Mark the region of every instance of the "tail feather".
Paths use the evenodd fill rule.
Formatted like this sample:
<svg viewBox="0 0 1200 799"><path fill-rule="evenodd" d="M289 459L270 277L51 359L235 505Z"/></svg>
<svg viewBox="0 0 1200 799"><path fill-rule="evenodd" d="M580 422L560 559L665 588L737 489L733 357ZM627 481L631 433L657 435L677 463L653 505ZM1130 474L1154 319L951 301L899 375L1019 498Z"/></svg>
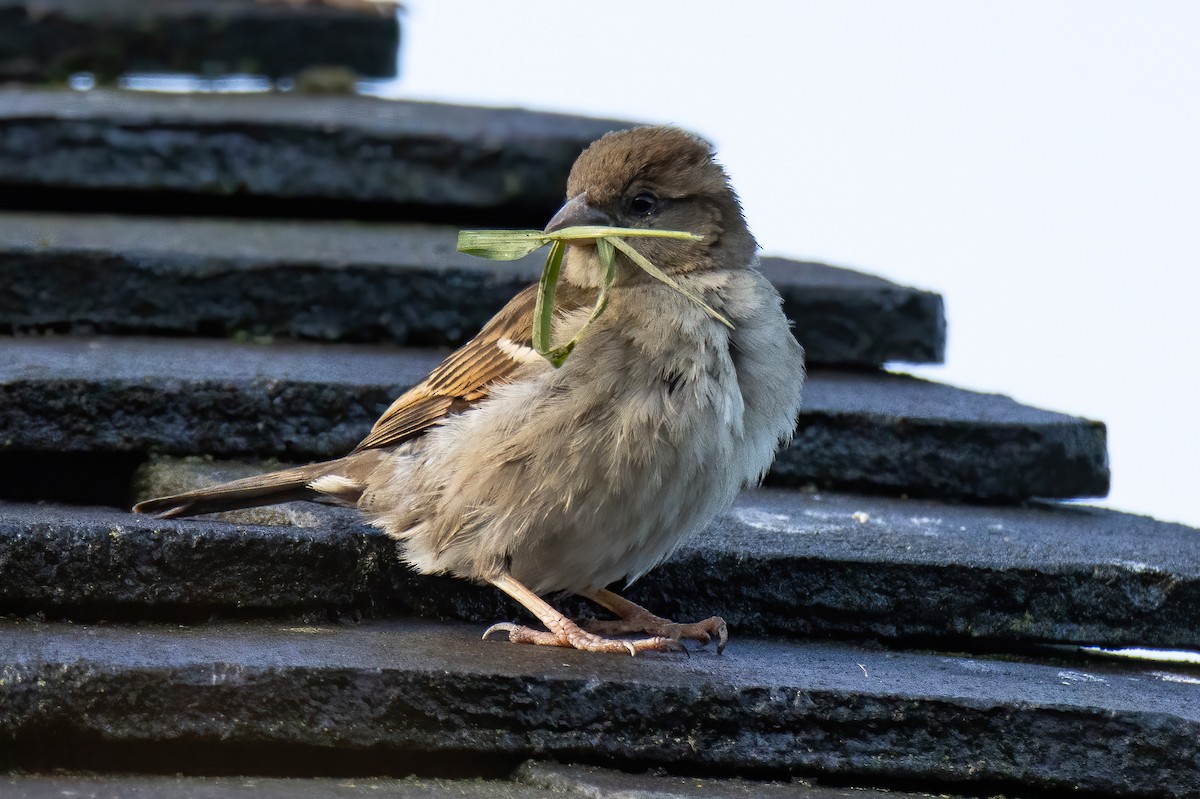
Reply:
<svg viewBox="0 0 1200 799"><path fill-rule="evenodd" d="M329 496L344 504L354 504L363 491L362 483L345 473L356 470L350 458L307 465L241 479L175 495L146 500L135 505L132 512L144 514L155 514L160 518L172 518L263 506L298 500L313 500Z"/></svg>

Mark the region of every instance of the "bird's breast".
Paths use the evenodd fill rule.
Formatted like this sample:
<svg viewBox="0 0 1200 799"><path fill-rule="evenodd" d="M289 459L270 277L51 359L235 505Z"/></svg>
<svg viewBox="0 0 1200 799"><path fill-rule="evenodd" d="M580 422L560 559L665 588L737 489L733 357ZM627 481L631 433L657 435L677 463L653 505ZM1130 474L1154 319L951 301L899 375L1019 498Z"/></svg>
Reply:
<svg viewBox="0 0 1200 799"><path fill-rule="evenodd" d="M405 506L407 517L384 527L406 543L408 559L422 569L485 578L502 568L536 591L580 590L638 577L671 554L683 539L729 505L742 486L766 469L782 434L793 426L799 385L775 407L769 391L748 391L748 382L774 386L772 370L786 372L768 353L748 360L740 354L736 336L758 330L759 322L747 318L732 332L671 289L640 286L615 290L610 309L587 331L562 368L542 370L495 390L488 399L427 434L423 451L397 480L417 499ZM781 334L795 345L776 306Z"/></svg>

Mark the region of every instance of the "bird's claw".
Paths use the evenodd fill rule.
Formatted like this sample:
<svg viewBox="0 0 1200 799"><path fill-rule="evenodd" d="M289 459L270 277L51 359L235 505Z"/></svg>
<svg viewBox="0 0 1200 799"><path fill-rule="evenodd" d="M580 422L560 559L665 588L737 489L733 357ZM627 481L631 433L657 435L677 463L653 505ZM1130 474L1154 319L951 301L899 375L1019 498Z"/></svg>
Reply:
<svg viewBox="0 0 1200 799"><path fill-rule="evenodd" d="M510 634L514 631L518 629L518 625L510 622L502 622L491 625L482 635L481 640L487 640L493 633L500 632L509 632Z"/></svg>

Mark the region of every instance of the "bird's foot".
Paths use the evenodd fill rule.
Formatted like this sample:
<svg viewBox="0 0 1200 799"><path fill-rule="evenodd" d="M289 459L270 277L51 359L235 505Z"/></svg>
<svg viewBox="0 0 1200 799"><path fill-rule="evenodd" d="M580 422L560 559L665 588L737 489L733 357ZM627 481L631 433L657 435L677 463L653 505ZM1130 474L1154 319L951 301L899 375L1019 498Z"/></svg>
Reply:
<svg viewBox="0 0 1200 799"><path fill-rule="evenodd" d="M727 626L722 618L714 616L699 622L687 623L679 623L659 617L640 607L625 617L609 620L593 620L584 624L587 632L603 636L631 633L646 633L656 637L670 639L675 641L694 640L704 645L716 639L718 653L722 653L728 640Z"/></svg>
<svg viewBox="0 0 1200 799"><path fill-rule="evenodd" d="M484 640L496 632L507 632L510 642L566 647L591 652L627 653L632 656L645 651L687 651L677 638L657 636L635 640L608 638L585 630L564 617L561 623L554 624L552 630L538 630L508 622L499 623L490 627L483 635Z"/></svg>
<svg viewBox="0 0 1200 799"><path fill-rule="evenodd" d="M627 653L632 656L642 651L688 651L677 639L659 636L632 640L608 638L586 631L543 600L510 575L503 573L491 579L492 584L516 600L537 617L548 628L543 631L507 622L493 625L483 635L484 640L495 632L507 632L511 642L574 648L581 651Z"/></svg>
<svg viewBox="0 0 1200 799"><path fill-rule="evenodd" d="M675 640L694 640L704 645L715 639L717 643L717 653L722 654L728 640L727 626L722 618L714 616L699 622L681 624L659 617L637 604L606 589L596 589L582 594L619 617L614 620L597 620L586 625L589 631L596 634L619 634L629 632L645 632L657 637L669 638Z"/></svg>

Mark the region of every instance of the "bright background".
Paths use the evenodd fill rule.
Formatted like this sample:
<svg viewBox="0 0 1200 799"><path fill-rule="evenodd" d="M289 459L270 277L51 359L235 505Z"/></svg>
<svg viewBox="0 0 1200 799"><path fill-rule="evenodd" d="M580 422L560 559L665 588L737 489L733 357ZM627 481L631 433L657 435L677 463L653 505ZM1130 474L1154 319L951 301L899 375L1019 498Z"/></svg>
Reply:
<svg viewBox="0 0 1200 799"><path fill-rule="evenodd" d="M400 80L383 91L390 96L543 109L681 125L713 140L743 199L750 222L766 252L854 267L944 294L950 323L947 365L907 370L969 388L1006 393L1031 404L1107 421L1114 488L1106 505L1200 525L1198 393L1200 269L1200 3L1102 0L1005 2L850 0L815 2L743 2L608 0L604 3L407 0Z"/></svg>

